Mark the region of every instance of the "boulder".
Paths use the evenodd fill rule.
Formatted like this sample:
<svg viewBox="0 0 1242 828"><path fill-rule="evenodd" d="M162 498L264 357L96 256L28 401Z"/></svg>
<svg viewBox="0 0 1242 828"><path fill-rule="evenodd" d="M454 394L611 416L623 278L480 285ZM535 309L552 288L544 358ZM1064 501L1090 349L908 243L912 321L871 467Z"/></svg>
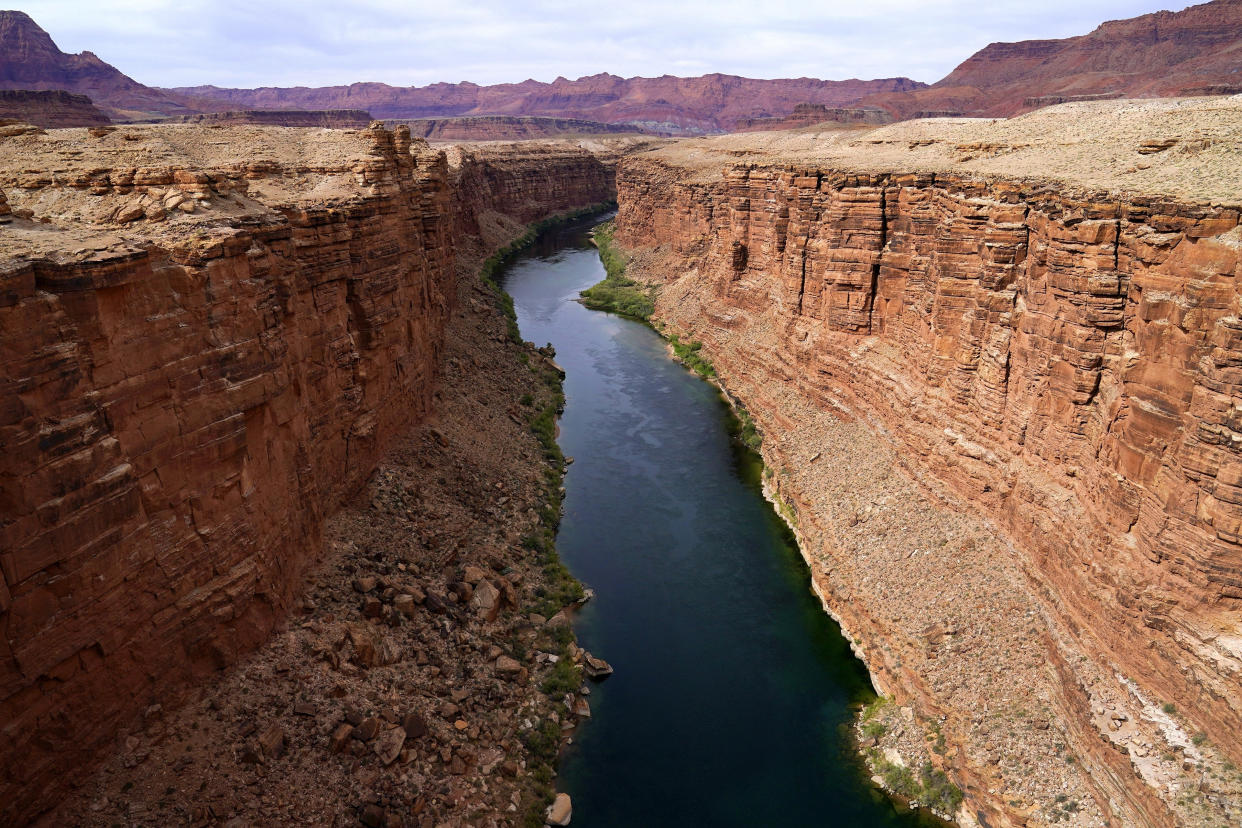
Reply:
<svg viewBox="0 0 1242 828"><path fill-rule="evenodd" d="M572 805L570 796L565 793L558 793L553 803L547 810L546 821L549 825L556 826L566 826L570 824L572 813Z"/></svg>
<svg viewBox="0 0 1242 828"><path fill-rule="evenodd" d="M374 742L373 749L382 762L386 765L391 764L399 756L406 738L406 731L400 727L394 727L384 731Z"/></svg>

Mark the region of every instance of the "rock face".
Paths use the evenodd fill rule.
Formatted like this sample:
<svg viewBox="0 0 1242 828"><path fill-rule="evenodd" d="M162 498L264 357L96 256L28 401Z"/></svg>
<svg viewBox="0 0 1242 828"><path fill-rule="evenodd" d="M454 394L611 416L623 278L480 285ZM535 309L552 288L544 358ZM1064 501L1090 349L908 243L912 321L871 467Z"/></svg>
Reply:
<svg viewBox="0 0 1242 828"><path fill-rule="evenodd" d="M591 120L677 134L729 131L740 118L783 116L801 102L843 107L867 95L921 89L924 85L906 78L834 81L807 79L758 80L718 74L699 77L621 78L607 73L571 80L560 78L549 84L530 80L521 83L481 86L470 83L429 85L425 87L394 87L379 83L361 83L338 87L233 89L204 86L168 90L175 95L222 101L241 108L334 108L361 105L382 119L415 119L484 115L537 116Z"/></svg>
<svg viewBox="0 0 1242 828"><path fill-rule="evenodd" d="M1111 800L1125 824L1172 824L1161 786L1137 771L1148 751L1104 750L1093 700L1113 678L1139 699L1176 701L1177 712L1236 762L1242 761L1242 694L1242 495L1242 435L1238 423L1242 242L1239 208L1133 194L1124 197L1069 186L947 172L862 172L800 164L740 163L711 175L670 155L626 158L618 170L618 242L640 254L634 273L666 282L657 311L681 336L701 339L721 378L765 429L765 455L782 472L772 484L798 517L821 595L863 647L880 687L950 716L986 710L1004 679L972 701L966 679L945 677L946 660L987 659L1009 617L1049 619L997 649L996 660L1033 645L1031 698L1050 702L1068 743L1086 765L1103 811ZM918 576L909 557L940 554L937 547L879 545L895 561L881 591L876 564L864 565L865 526L893 504L891 482L851 515L847 493L829 501L811 485L832 456L804 456L786 439L817 419L859 422L894 450L914 480L934 481L1006 532L1026 586L1010 586L991 614L982 609L983 591L963 596L978 612L955 618L940 598L991 565L1001 583L1004 567L974 558L974 540ZM987 792L1004 789L1004 757L968 747L981 717L961 728L967 748L951 762L971 804L1008 823L1022 821ZM916 631L943 616L947 630L986 624L986 633L953 655L937 649L943 637ZM914 613L893 603L905 592L926 604ZM893 529L898 533L920 518L908 512ZM664 256L642 269L643 256Z"/></svg>
<svg viewBox="0 0 1242 828"><path fill-rule="evenodd" d="M567 169L557 170L557 155L541 158L542 178L529 175L521 157L510 177L499 154L488 158L486 174L456 168L404 130L304 131L235 127L224 142L218 130L186 125L146 127L94 137L72 130L8 138L0 163L0 186L10 195L0 269L0 574L0 822L21 821L45 807L68 770L85 767L146 706L176 700L178 691L259 645L286 613L308 563L319 554L324 517L365 481L390 443L430 410L454 261L455 228L479 224L461 215L517 197L521 220L604 200L612 193L610 172L597 164L589 181L578 176L590 156L580 150ZM468 192L450 193L453 176L473 182ZM506 183L498 194L483 190L487 175ZM91 142L116 144L95 158Z"/></svg>
<svg viewBox="0 0 1242 828"><path fill-rule="evenodd" d="M49 35L26 14L19 11L0 11L0 89L21 90L62 90L87 96L111 116L120 119L150 116L154 114L177 114L193 111L184 99L140 84L89 52L74 55L61 52Z"/></svg>
<svg viewBox="0 0 1242 828"><path fill-rule="evenodd" d="M645 131L636 127L624 124L607 124L596 121L568 118L556 118L521 116L476 116L472 117L421 119L388 122L389 127L400 123L408 126L414 136L433 141L509 141L559 137L569 135L597 135L641 133Z"/></svg>
<svg viewBox="0 0 1242 828"><path fill-rule="evenodd" d="M249 110L216 112L181 116L169 119L170 123L216 124L224 125L249 124L292 127L359 128L367 127L373 119L369 112L356 109L342 110Z"/></svg>
<svg viewBox="0 0 1242 828"><path fill-rule="evenodd" d="M111 123L110 119L84 95L74 95L64 91L0 90L0 119L11 119L47 128L75 127L105 125Z"/></svg>
<svg viewBox="0 0 1242 828"><path fill-rule="evenodd" d="M496 222L527 224L548 214L547 203L581 206L613 200L615 196L615 171L618 155L609 151L591 152L569 141L526 145L520 144L463 145L449 149L453 197L468 207L456 210L456 235L462 238L493 236L491 225Z"/></svg>
<svg viewBox="0 0 1242 828"><path fill-rule="evenodd" d="M967 116L1009 116L1040 105L1039 98L1057 98L1051 104L1100 96L1137 97L1234 94L1242 91L1242 80L1237 73L1242 54L1242 0L1216 0L1175 12L1161 11L1130 19L1106 22L1089 34L1061 40L1035 40L1012 43L993 43L976 53L929 89L868 97L864 103L883 107L900 118L917 117L922 110L952 110Z"/></svg>

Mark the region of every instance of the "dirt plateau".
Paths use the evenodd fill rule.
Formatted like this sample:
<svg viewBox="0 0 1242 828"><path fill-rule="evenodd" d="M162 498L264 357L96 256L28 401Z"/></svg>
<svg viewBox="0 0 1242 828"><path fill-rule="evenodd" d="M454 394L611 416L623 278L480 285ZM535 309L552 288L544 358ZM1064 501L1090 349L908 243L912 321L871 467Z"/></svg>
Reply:
<svg viewBox="0 0 1242 828"><path fill-rule="evenodd" d="M520 542L546 522L545 452L527 423L553 396L548 358L512 340L477 270L484 257L540 218L612 199L615 148L557 144L453 148L451 161L402 129L327 130L184 125L124 129L10 130L0 148L0 249L0 572L0 823L25 822L60 801L54 822L212 822L233 817L330 824L340 819L418 824L486 799L460 782L492 775L496 815L526 804L517 722L496 722L477 712L547 716L534 689L546 664L524 663L534 631L520 609L536 602L541 568ZM64 805L65 788L86 781L85 800ZM243 670L220 673L263 645ZM303 790L264 784L270 773ZM112 754L100 779L89 773ZM397 774L381 771L401 755Z"/></svg>
<svg viewBox="0 0 1242 828"><path fill-rule="evenodd" d="M616 241L634 257L628 275L660 284L655 320L668 333L699 341L727 389L750 411L763 434L770 491L797 528L820 595L902 713L866 738L884 763L933 761L965 788L960 822L982 824L1235 825L1242 814L1236 763L1242 763L1242 473L1239 183L1236 162L1218 177L1216 164L1237 152L1242 106L1237 99L1062 106L1008 121L930 120L870 130L734 137L677 144L621 161ZM917 749L902 756L894 729ZM1136 190L1143 175L1163 184Z"/></svg>

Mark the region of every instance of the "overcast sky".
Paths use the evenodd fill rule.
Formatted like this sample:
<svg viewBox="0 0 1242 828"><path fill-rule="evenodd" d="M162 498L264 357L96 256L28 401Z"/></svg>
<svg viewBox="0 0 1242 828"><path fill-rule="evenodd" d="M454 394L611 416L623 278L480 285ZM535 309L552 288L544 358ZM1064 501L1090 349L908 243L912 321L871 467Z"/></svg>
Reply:
<svg viewBox="0 0 1242 828"><path fill-rule="evenodd" d="M144 84L168 87L205 84L242 87L344 84L361 80L410 85L468 80L484 84L583 76L605 71L624 76L695 75L716 72L766 78L807 76L828 79L906 76L932 83L988 42L1072 36L1090 31L1102 21L1130 17L1164 8L1178 11L1192 3L1161 0L813 0L807 2L710 0L471 2L467 0L272 0L32 0L21 5L67 53L90 50Z"/></svg>

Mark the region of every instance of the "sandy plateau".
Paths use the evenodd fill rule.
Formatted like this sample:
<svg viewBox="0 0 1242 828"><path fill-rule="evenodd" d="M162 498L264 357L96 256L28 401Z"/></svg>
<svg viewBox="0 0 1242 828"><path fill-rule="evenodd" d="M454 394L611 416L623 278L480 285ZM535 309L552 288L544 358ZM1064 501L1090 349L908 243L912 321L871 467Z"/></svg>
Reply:
<svg viewBox="0 0 1242 828"><path fill-rule="evenodd" d="M660 285L654 319L669 333L700 342L726 388L749 410L762 432L769 491L795 525L818 592L854 642L886 697L859 732L877 770L933 762L964 788L963 825L1235 825L1242 820L1242 577L1235 471L1242 442L1234 419L1242 394L1235 330L1242 310L1239 209L1242 198L1242 97L1066 104L1008 120L930 119L868 129L831 127L686 141L621 160L616 241L633 259L627 275Z"/></svg>

